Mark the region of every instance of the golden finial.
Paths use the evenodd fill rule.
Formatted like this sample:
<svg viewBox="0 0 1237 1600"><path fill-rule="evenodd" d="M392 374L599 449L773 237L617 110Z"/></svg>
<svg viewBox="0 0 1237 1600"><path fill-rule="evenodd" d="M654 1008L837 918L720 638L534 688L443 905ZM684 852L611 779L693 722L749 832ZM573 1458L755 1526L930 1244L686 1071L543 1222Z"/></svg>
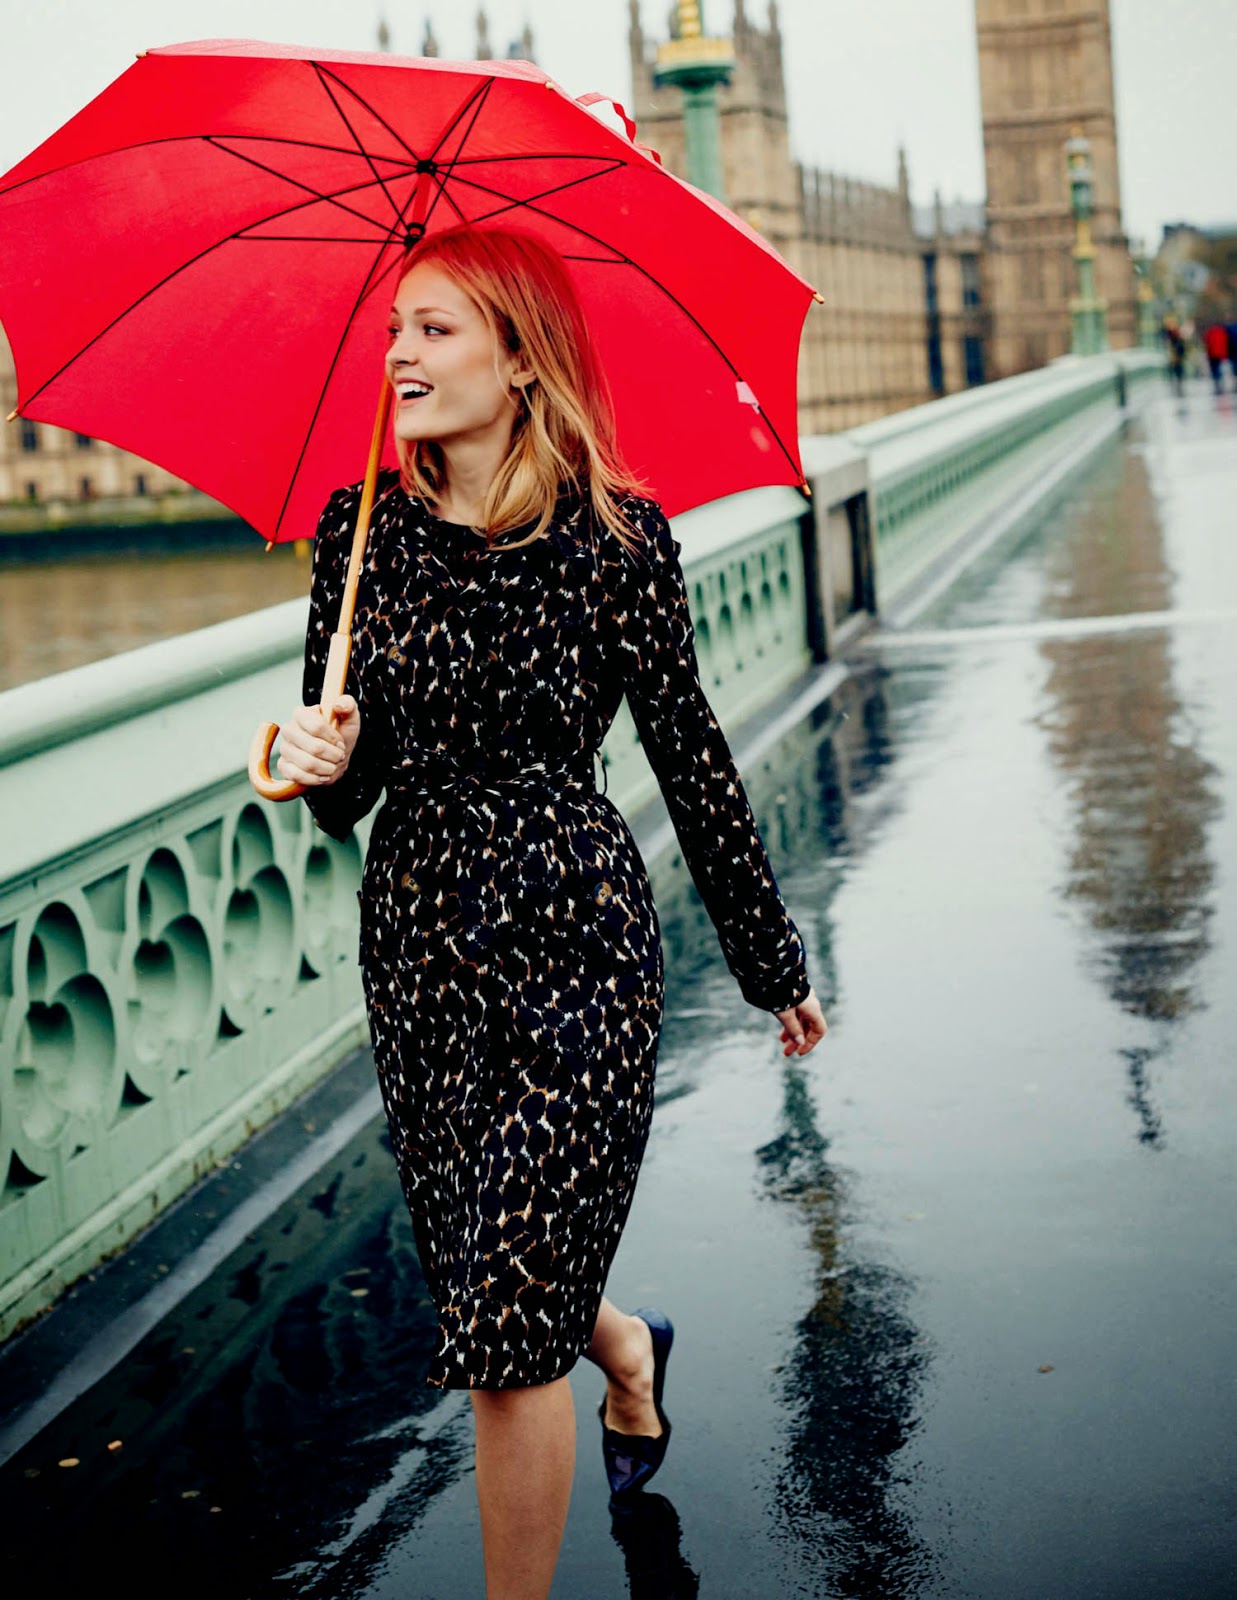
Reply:
<svg viewBox="0 0 1237 1600"><path fill-rule="evenodd" d="M698 0L678 0L679 34L680 39L701 38L703 30Z"/></svg>

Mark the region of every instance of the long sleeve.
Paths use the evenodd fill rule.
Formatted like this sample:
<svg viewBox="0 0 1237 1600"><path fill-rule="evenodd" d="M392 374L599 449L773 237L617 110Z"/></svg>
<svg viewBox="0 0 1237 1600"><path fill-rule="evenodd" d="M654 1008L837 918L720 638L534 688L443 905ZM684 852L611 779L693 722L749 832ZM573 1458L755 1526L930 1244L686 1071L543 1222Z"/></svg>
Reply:
<svg viewBox="0 0 1237 1600"><path fill-rule="evenodd" d="M357 699L361 716L361 731L344 775L333 784L307 787L301 795L320 829L341 842L349 837L357 821L374 806L393 764L392 742L384 707L378 694L367 694L356 668L355 651L350 654L345 689ZM314 539L310 599L302 687L302 704L319 705L331 638L338 623L359 496L355 488L336 490L323 510Z"/></svg>
<svg viewBox="0 0 1237 1600"><path fill-rule="evenodd" d="M810 989L802 940L786 909L728 743L707 698L700 679L688 594L679 558L681 548L659 506L643 501L637 518L648 536L647 553L632 584L632 603L622 631L627 698L640 739L664 797L688 869L717 932L725 960L746 1001L769 1012L788 1009L803 1000Z"/></svg>

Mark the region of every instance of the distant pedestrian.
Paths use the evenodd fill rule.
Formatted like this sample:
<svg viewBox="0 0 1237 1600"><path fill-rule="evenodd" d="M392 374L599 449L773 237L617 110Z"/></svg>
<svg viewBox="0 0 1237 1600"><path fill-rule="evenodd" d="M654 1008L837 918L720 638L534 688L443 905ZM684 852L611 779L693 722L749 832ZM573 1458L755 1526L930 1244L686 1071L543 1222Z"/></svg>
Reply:
<svg viewBox="0 0 1237 1600"><path fill-rule="evenodd" d="M1184 381L1186 345L1182 331L1175 317L1170 316L1165 319L1161 329L1161 333L1166 345L1170 378L1177 396L1184 395Z"/></svg>
<svg viewBox="0 0 1237 1600"><path fill-rule="evenodd" d="M1216 323L1207 327L1203 336L1203 343L1209 366L1215 392L1220 395L1223 391L1223 365L1230 355L1229 335L1224 324Z"/></svg>
<svg viewBox="0 0 1237 1600"><path fill-rule="evenodd" d="M1228 340L1228 354L1234 390L1237 391L1237 318L1234 318L1225 324Z"/></svg>

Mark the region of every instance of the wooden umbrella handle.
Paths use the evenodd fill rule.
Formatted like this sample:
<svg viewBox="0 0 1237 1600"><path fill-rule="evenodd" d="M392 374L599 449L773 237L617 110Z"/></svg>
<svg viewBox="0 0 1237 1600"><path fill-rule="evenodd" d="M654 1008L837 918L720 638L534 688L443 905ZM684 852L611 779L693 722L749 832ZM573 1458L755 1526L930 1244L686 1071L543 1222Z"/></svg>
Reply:
<svg viewBox="0 0 1237 1600"><path fill-rule="evenodd" d="M331 637L319 707L330 717L328 709L344 693L350 657L352 628L357 586L366 548L379 464L390 411L392 390L384 372L365 478L336 631ZM273 778L270 771L270 754L279 731L278 724L266 722L257 729L251 742L248 759L248 772L251 785L261 797L273 801L290 800L304 793L307 786L297 781Z"/></svg>

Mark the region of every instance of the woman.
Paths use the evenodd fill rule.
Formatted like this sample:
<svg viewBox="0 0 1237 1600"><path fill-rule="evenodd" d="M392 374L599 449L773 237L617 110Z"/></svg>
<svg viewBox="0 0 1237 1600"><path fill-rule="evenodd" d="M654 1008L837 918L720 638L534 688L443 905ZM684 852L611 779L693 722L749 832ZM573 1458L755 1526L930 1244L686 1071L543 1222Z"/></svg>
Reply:
<svg viewBox="0 0 1237 1600"><path fill-rule="evenodd" d="M727 744L700 685L678 541L621 462L603 374L564 264L546 245L519 231L455 229L429 238L411 254L395 295L386 362L401 469L380 474L357 602L347 691L327 719L318 708L329 638L337 617L361 487L335 492L316 532L303 699L283 726L278 772L301 783L318 826L342 841L385 788L362 875L360 953L377 1073L423 1270L441 1320L429 1382L471 1390L488 1595L518 1600L548 1593L563 1531L574 1463L574 1416L567 1374L583 1353L606 1373L602 1439L612 1490L621 1495L649 1479L670 1438L660 1390L673 1328L659 1311L624 1314L601 1294L631 1203L651 1115L665 979L659 925L643 861L622 815L596 788L594 758L625 692L690 868L745 998L778 1016L785 1053L806 1054L827 1029Z"/></svg>

